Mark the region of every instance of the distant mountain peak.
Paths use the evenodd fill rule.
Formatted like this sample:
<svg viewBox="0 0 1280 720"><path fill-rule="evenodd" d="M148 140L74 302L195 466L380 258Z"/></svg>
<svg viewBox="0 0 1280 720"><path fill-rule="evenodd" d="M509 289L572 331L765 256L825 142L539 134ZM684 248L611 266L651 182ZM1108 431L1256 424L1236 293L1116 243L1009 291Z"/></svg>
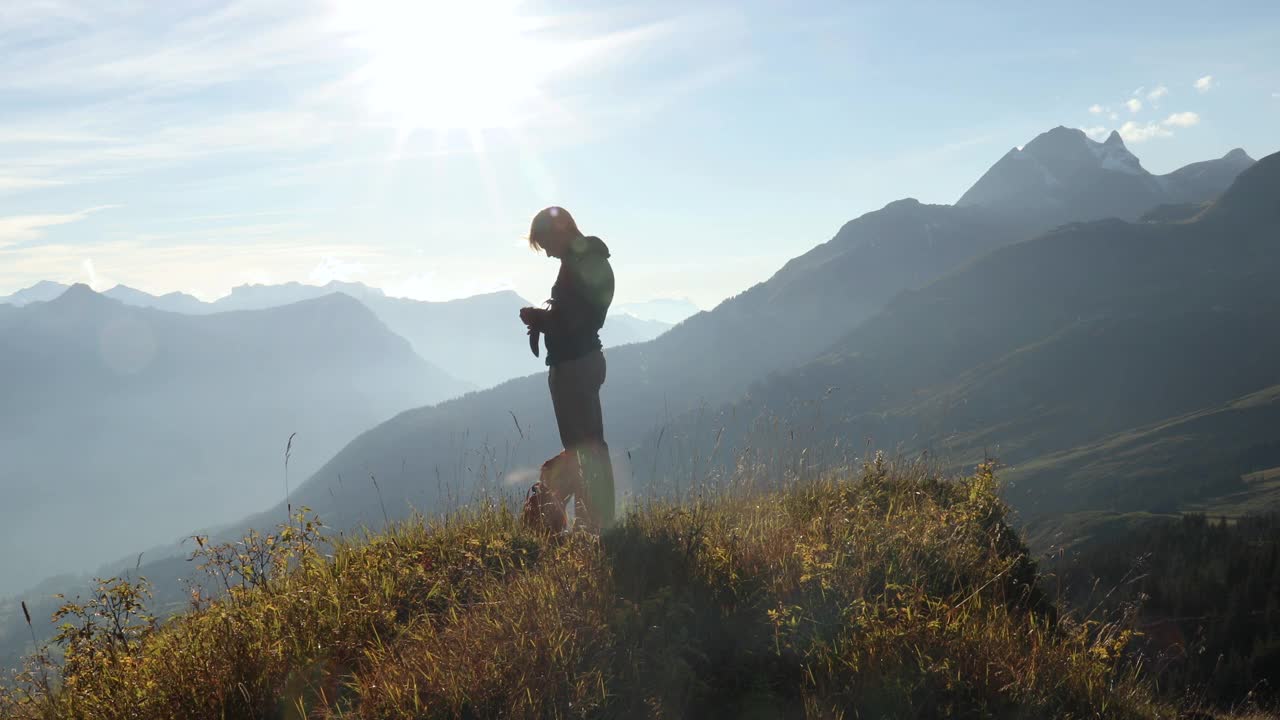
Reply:
<svg viewBox="0 0 1280 720"><path fill-rule="evenodd" d="M1276 199L1280 194L1280 152L1262 158L1242 171L1233 183L1222 195L1211 210L1214 215L1229 213L1241 217L1264 216L1274 220L1280 219L1280 205Z"/></svg>
<svg viewBox="0 0 1280 720"><path fill-rule="evenodd" d="M1117 132L1111 133L1103 143L1088 137L1082 129L1058 126L1040 134L1019 149L1011 150L986 172L958 201L958 205L975 205L1024 213L1043 209L1065 221L1082 217L1103 217L1115 213L1106 197L1099 208L1078 208L1079 198L1093 195L1100 182L1123 186L1122 194L1135 196L1135 204L1140 205L1130 214L1134 216L1151 205L1145 202L1153 192L1154 179L1128 149Z"/></svg>
<svg viewBox="0 0 1280 720"><path fill-rule="evenodd" d="M1238 147L1231 150L1220 159L1225 160L1252 165L1255 161L1250 157L1244 149Z"/></svg>
<svg viewBox="0 0 1280 720"><path fill-rule="evenodd" d="M918 207L922 204L918 199L909 197L890 202L884 206L883 210L888 211L907 211L912 210Z"/></svg>
<svg viewBox="0 0 1280 720"><path fill-rule="evenodd" d="M1134 221L1159 205L1201 205L1221 195L1241 172L1256 162L1241 148L1235 148L1219 158L1192 163L1164 175L1151 174L1127 147L1121 134L1113 129L1101 143L1080 129L1059 126L1041 133L1024 145L1008 152L979 178L957 201L958 206L976 206L1024 217L1052 225L1111 217Z"/></svg>
<svg viewBox="0 0 1280 720"><path fill-rule="evenodd" d="M1113 131L1104 143L1100 144L1088 140L1090 149L1099 160L1102 169L1126 173L1134 175L1145 176L1150 175L1141 165L1140 160L1130 152L1117 132Z"/></svg>
<svg viewBox="0 0 1280 720"><path fill-rule="evenodd" d="M303 300L292 305L299 307L319 307L324 308L329 307L344 308L371 313L368 307L358 299L347 293L337 290L312 298Z"/></svg>
<svg viewBox="0 0 1280 720"><path fill-rule="evenodd" d="M1087 148L1090 141L1083 131L1078 128L1069 128L1062 126L1058 126L1035 137L1023 147L1023 152L1031 155L1048 159L1055 155L1080 152Z"/></svg>
<svg viewBox="0 0 1280 720"><path fill-rule="evenodd" d="M96 296L100 295L88 285L84 283L76 283L68 287L60 297L65 298L72 298Z"/></svg>
<svg viewBox="0 0 1280 720"><path fill-rule="evenodd" d="M85 308L118 305L118 301L103 295L95 291L88 285L84 283L75 283L69 287L56 298L50 301L48 305L65 308Z"/></svg>
<svg viewBox="0 0 1280 720"><path fill-rule="evenodd" d="M10 304L20 306L35 302L54 300L65 291L67 286L61 283L48 280L42 280L29 287L24 288L6 296L0 296L0 303Z"/></svg>
<svg viewBox="0 0 1280 720"><path fill-rule="evenodd" d="M120 299L139 297L155 298L154 295L130 286L122 284L118 284L101 293L103 295Z"/></svg>
<svg viewBox="0 0 1280 720"><path fill-rule="evenodd" d="M350 282L333 280L323 286L326 289L331 289L341 291L354 291L359 293L368 294L379 296L385 296L385 292L382 289L373 287L361 282Z"/></svg>
<svg viewBox="0 0 1280 720"><path fill-rule="evenodd" d="M1083 138L1088 136L1079 128L1059 125L1051 129L1040 134L1036 139L1045 138Z"/></svg>
<svg viewBox="0 0 1280 720"><path fill-rule="evenodd" d="M1039 135L1024 146L1021 152L1029 154L1044 163L1051 172L1060 172L1101 165L1105 169L1123 172L1147 174L1141 167L1138 159L1130 153L1118 131L1113 130L1104 141L1100 143L1092 139L1081 129L1058 126Z"/></svg>
<svg viewBox="0 0 1280 720"><path fill-rule="evenodd" d="M1256 163L1243 149L1236 148L1219 158L1192 163L1160 177L1159 180L1166 190L1167 198L1164 202L1200 204L1219 196L1228 189L1241 173Z"/></svg>
<svg viewBox="0 0 1280 720"><path fill-rule="evenodd" d="M358 282L344 282L335 280L323 285L308 284L295 281L272 285L260 284L245 284L234 287L229 294L213 303L220 310L228 310L258 309L294 303L334 293L341 293L360 299L380 299L386 296L381 290Z"/></svg>

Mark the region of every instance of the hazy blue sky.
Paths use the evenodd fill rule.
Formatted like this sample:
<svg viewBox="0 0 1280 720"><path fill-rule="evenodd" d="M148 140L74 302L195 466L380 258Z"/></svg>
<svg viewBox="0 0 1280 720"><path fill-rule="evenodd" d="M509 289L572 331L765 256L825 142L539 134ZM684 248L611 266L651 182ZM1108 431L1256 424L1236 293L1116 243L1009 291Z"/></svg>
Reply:
<svg viewBox="0 0 1280 720"><path fill-rule="evenodd" d="M200 2L7 0L0 4L0 294L42 279L91 281L100 291L119 281L154 292L184 290L211 299L244 282L360 280L412 297L440 299L508 286L537 301L545 296L555 265L526 251L521 238L532 213L548 203L563 204L613 246L621 301L684 295L706 307L770 275L783 261L829 238L844 221L903 196L950 203L1006 150L1057 124L1124 133L1132 150L1156 173L1242 146L1257 158L1280 148L1280 2L975 3L832 2L441 3L373 0Z"/></svg>

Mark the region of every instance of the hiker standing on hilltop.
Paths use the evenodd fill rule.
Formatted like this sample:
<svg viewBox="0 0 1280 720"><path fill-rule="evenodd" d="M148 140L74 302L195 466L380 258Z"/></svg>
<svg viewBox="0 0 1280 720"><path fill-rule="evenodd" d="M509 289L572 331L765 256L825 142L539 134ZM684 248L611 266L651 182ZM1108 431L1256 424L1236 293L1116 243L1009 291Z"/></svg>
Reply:
<svg viewBox="0 0 1280 720"><path fill-rule="evenodd" d="M520 317L528 329L535 355L539 333L545 338L550 394L564 450L574 452L582 469L586 497L578 499L585 512L584 525L598 530L612 525L615 513L613 472L604 433L599 391L606 377L606 364L599 335L614 295L614 275L609 262L610 252L600 237L582 235L568 210L551 206L534 215L529 234L529 246L561 261L560 267L547 308L522 307Z"/></svg>

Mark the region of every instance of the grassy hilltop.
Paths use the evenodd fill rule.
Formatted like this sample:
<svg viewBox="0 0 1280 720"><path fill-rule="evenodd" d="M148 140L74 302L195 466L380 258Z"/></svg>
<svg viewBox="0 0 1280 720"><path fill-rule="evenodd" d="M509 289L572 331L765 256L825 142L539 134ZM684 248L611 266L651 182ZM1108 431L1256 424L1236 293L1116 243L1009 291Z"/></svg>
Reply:
<svg viewBox="0 0 1280 720"><path fill-rule="evenodd" d="M961 479L941 479L923 466L892 467L878 460L857 471L768 491L738 487L693 498L682 505L650 503L599 540L580 535L551 539L527 531L501 502L438 522L410 521L384 534L330 541L302 514L288 529L225 546L203 545L198 558L219 594L193 590L190 608L162 623L145 612L145 586L118 580L104 583L97 597L64 606L58 646L34 661L0 697L0 716L8 718L569 718L1176 717L1124 657L1132 635L1123 624L1058 616L1019 537L1011 530L989 466Z"/></svg>

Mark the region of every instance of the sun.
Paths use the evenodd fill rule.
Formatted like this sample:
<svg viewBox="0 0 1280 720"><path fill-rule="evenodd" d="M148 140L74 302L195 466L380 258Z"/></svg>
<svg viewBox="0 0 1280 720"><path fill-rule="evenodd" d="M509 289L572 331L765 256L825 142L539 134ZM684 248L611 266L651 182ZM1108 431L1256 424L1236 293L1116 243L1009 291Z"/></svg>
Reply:
<svg viewBox="0 0 1280 720"><path fill-rule="evenodd" d="M486 129L520 127L535 112L541 85L546 81L555 64L555 48L539 40L540 20L520 15L518 2L511 0L342 0L338 6L338 20L352 43L369 58L354 76L371 114L390 121L405 132L420 129L481 131Z"/></svg>

